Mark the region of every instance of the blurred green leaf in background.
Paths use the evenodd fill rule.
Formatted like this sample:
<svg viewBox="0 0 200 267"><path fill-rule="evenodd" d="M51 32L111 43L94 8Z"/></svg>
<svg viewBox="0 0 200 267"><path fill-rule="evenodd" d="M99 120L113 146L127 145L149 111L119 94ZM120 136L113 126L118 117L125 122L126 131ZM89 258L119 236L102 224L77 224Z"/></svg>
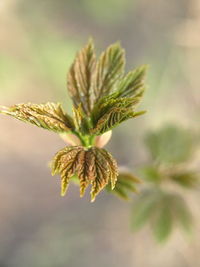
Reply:
<svg viewBox="0 0 200 267"><path fill-rule="evenodd" d="M192 226L192 221L191 207L186 204L185 197L186 195L182 188L197 190L199 187L200 177L198 168L194 168L191 163L195 158L195 154L198 149L196 135L194 131L179 127L172 124L171 125L167 125L157 131L151 132L146 136L145 141L146 147L151 156L148 163L140 169L140 173L145 182L145 188L141 191L140 195L135 198L132 214L132 226L134 230L138 230L148 223L156 240L160 242L167 240L175 227L179 225L187 232L191 232Z"/></svg>
<svg viewBox="0 0 200 267"><path fill-rule="evenodd" d="M137 185L141 183L141 180L133 175L132 175L130 171L120 171L118 177L115 187L112 191L111 186L111 184L108 184L106 188L108 192L113 194L125 200L130 200L130 194L133 193L138 193Z"/></svg>
<svg viewBox="0 0 200 267"><path fill-rule="evenodd" d="M162 242L167 240L175 226L180 226L189 233L192 227L192 216L190 211L186 203L182 197L175 193L171 193L166 191L162 191L153 189L149 189L141 194L134 203L134 207L132 211L132 217L131 224L134 230L138 230L144 226L144 225L149 224L154 236L157 241Z"/></svg>
<svg viewBox="0 0 200 267"><path fill-rule="evenodd" d="M168 164L172 164L184 162L190 159L192 155L195 145L195 140L193 135L191 131L174 125L167 125L162 128L156 132L149 133L146 137L145 143L153 159L161 163Z"/></svg>

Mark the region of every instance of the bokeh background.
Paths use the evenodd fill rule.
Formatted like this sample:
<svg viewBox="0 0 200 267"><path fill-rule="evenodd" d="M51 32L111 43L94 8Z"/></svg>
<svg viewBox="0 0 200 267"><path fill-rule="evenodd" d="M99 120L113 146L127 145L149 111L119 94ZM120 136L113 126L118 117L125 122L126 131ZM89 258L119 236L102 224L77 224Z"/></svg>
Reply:
<svg viewBox="0 0 200 267"><path fill-rule="evenodd" d="M7 105L25 102L40 103L50 101L60 101L70 113L71 105L66 88L66 73L78 49L82 47L90 36L94 37L97 53L111 43L119 40L126 50L128 70L141 64L149 64L148 85L142 107L149 111L146 115L125 123L114 131L112 140L107 146L119 163L137 173L137 168L148 160L144 139L145 134L166 124L170 123L198 131L200 107L200 74L200 2L196 0L176 0L172 1L160 0L49 0L0 0L0 105ZM130 225L130 212L133 202L124 202L105 192L101 193L94 204L89 203L89 194L80 200L77 186L71 185L65 198L60 197L59 178L51 177L48 164L55 152L62 148L65 144L57 135L30 125L26 125L11 118L0 116L0 256L0 267L79 267L121 266L132 267L200 267L199 258L200 245L199 206L200 202L198 192L186 193L195 218L194 234L189 237L185 236L177 229L165 245L158 245L152 238L150 231L147 227L139 232L132 232ZM198 155L194 164L199 165Z"/></svg>

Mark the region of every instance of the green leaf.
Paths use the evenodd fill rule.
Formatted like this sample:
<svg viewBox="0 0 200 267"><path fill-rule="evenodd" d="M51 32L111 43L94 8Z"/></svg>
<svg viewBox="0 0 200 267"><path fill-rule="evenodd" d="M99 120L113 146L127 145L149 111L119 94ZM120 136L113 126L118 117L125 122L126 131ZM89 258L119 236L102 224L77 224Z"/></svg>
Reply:
<svg viewBox="0 0 200 267"><path fill-rule="evenodd" d="M136 97L132 98L110 98L103 98L97 103L92 111L91 118L92 116L92 121L93 125L96 125L99 119L101 119L104 115L109 113L112 109L117 108L125 108L130 110L134 109L139 102L140 99Z"/></svg>
<svg viewBox="0 0 200 267"><path fill-rule="evenodd" d="M200 183L200 178L198 173L190 171L184 171L186 172L176 173L172 174L170 177L172 180L173 181L186 188L190 188L189 189L198 187Z"/></svg>
<svg viewBox="0 0 200 267"><path fill-rule="evenodd" d="M92 130L95 134L99 134L111 129L126 119L135 117L143 114L146 112L142 111L135 113L135 109L137 105L140 101L143 94L144 89L143 85L144 67L132 73L130 74L119 82L119 90L117 85L115 92L102 98L95 104L91 114L92 118L92 123L95 128L105 128L98 131L98 129ZM110 125L110 120L112 117L111 123ZM116 121L113 123L114 119Z"/></svg>
<svg viewBox="0 0 200 267"><path fill-rule="evenodd" d="M128 200L129 200L129 194L135 192L133 193L137 193L138 191L136 187L137 184L141 183L141 180L131 174L132 173L126 172L120 172L118 176L117 181L113 190L112 191L111 184L107 184L106 188L108 192L114 194L123 199Z"/></svg>
<svg viewBox="0 0 200 267"><path fill-rule="evenodd" d="M84 111L87 115L89 115L91 110L92 104L92 93L93 95L92 88L92 78L95 68L96 63L94 49L93 41L90 39L87 44L77 55L69 71L67 78L67 85L69 93L73 101L75 108L76 108L81 104L82 107Z"/></svg>
<svg viewBox="0 0 200 267"><path fill-rule="evenodd" d="M193 152L194 146L194 145L191 132L182 128L172 125L168 125L161 129L156 132L153 132L147 135L145 142L153 158L163 163L171 163L171 164L184 162L190 159L191 156Z"/></svg>
<svg viewBox="0 0 200 267"><path fill-rule="evenodd" d="M101 55L97 63L97 66L95 71L94 82L94 86L95 104L102 97L109 94L114 88L117 82L121 77L123 73L124 69L124 65L125 61L124 56L124 51L118 43L117 43L108 47Z"/></svg>
<svg viewBox="0 0 200 267"><path fill-rule="evenodd" d="M124 66L125 60L124 55L124 51L118 43L110 46L102 53L96 64L94 51L92 42L90 41L86 47L79 52L68 74L68 88L74 103L75 122L78 130L81 131L83 118L85 119L84 127L87 129L87 131L82 130L82 134L92 134L99 135L111 129L124 120L141 115L145 112L143 111L135 113L135 108L141 99L144 89L145 66L140 67L123 77ZM86 116L90 116L90 118L86 118ZM92 131L88 131L89 127ZM78 117L79 123L77 120Z"/></svg>
<svg viewBox="0 0 200 267"><path fill-rule="evenodd" d="M191 232L192 226L192 216L188 207L185 201L180 195L176 193L172 193L164 191L150 189L142 193L137 199L134 204L134 207L132 215L132 226L135 230L139 229L146 224L149 223L154 235L155 239L159 242L163 242L167 240L173 230L173 226L177 223L187 232Z"/></svg>
<svg viewBox="0 0 200 267"><path fill-rule="evenodd" d="M176 220L186 232L190 233L192 229L193 225L193 220L192 215L188 206L184 199L180 196L176 196L175 199L174 203L173 201L174 212L176 219Z"/></svg>
<svg viewBox="0 0 200 267"><path fill-rule="evenodd" d="M131 218L131 225L134 230L137 230L141 228L147 223L149 222L155 212L155 209L157 201L160 199L160 194L159 194L156 192L149 190L144 192L137 198L137 199L134 203L134 205Z"/></svg>
<svg viewBox="0 0 200 267"><path fill-rule="evenodd" d="M166 241L172 231L173 219L172 215L172 211L173 207L170 206L168 201L167 198L164 197L156 207L156 209L152 224L152 229L155 237L158 242L161 242Z"/></svg>
<svg viewBox="0 0 200 267"><path fill-rule="evenodd" d="M111 182L111 189L113 190L115 187L118 175L118 168L117 163L116 161L108 151L102 148L100 149L99 147L98 151L100 152L101 156L102 157L105 158L108 164L109 171L108 169L110 184ZM101 157L100 159L101 162Z"/></svg>
<svg viewBox="0 0 200 267"><path fill-rule="evenodd" d="M71 181L76 185L80 185L80 183L79 179L77 175L75 175L71 177Z"/></svg>
<svg viewBox="0 0 200 267"><path fill-rule="evenodd" d="M132 111L132 109L120 108L112 108L110 111L100 118L98 122L97 123L95 128L91 129L91 133L96 135L100 135L108 131L109 131L124 121L131 118L141 115L145 113L145 111L135 112Z"/></svg>
<svg viewBox="0 0 200 267"><path fill-rule="evenodd" d="M145 66L142 66L133 71L129 73L123 78L120 80L119 78L119 83L114 92L113 93L101 98L95 105L92 111L92 117L94 121L98 120L101 117L112 108L117 107L135 108L136 106L140 101L144 91L144 79L146 68Z"/></svg>
<svg viewBox="0 0 200 267"><path fill-rule="evenodd" d="M81 153L82 149L82 147L80 146L74 146L70 147L67 147L59 151L55 156L53 160L51 165L52 171L52 175L59 173L61 177L61 194L63 197L66 193L68 188L70 178L74 176L76 172L76 170L79 164L79 154Z"/></svg>
<svg viewBox="0 0 200 267"><path fill-rule="evenodd" d="M88 134L89 132L88 126L87 119L81 107L81 106L80 104L77 108L73 107L74 121L75 126L76 130L84 135L84 134Z"/></svg>
<svg viewBox="0 0 200 267"><path fill-rule="evenodd" d="M113 158L106 150L95 147L92 147L86 150L83 146L71 146L71 147L67 147L59 151L55 156L53 160L51 165L52 171L52 175L59 173L61 176L61 194L64 195L67 190L70 178L74 177L74 175L77 175L80 182L80 196L83 196L88 185L91 184L91 201L94 201L98 193L110 182L114 189L118 174L116 161Z"/></svg>
<svg viewBox="0 0 200 267"><path fill-rule="evenodd" d="M22 121L30 123L42 128L54 131L55 132L64 132L74 130L74 125L73 120L69 115L65 114L64 113L60 105L60 104L51 103L41 104L35 104L30 103L26 104L20 104L12 106L8 108L4 107L0 109L0 113L6 114L16 118Z"/></svg>
<svg viewBox="0 0 200 267"><path fill-rule="evenodd" d="M114 194L120 198L125 200L129 200L129 197L127 192L126 189L118 185L118 186L114 188L114 190L109 189L111 188L107 189L107 186L106 188L108 192Z"/></svg>
<svg viewBox="0 0 200 267"><path fill-rule="evenodd" d="M163 177L162 176L162 175L159 170L158 167L154 166L146 166L141 169L141 174L144 179L150 182L157 184L161 182Z"/></svg>
<svg viewBox="0 0 200 267"><path fill-rule="evenodd" d="M134 70L129 72L119 83L117 88L116 97L137 97L142 96L145 89L144 80L146 75L147 65L144 65L139 67Z"/></svg>
<svg viewBox="0 0 200 267"><path fill-rule="evenodd" d="M91 182L92 181L96 178L96 175L95 156L91 151L87 151L83 149L80 154L79 159L79 165L76 171L78 177L80 182L80 196L82 197L84 194L86 189Z"/></svg>

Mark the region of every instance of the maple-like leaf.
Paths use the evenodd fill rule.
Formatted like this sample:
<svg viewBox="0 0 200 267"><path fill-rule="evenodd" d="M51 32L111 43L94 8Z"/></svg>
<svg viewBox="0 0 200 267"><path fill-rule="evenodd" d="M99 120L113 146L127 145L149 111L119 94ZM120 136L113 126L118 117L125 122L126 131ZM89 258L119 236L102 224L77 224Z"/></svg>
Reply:
<svg viewBox="0 0 200 267"><path fill-rule="evenodd" d="M124 51L118 43L117 43L110 46L101 54L96 66L94 80L94 88L95 102L99 102L97 101L104 96L109 94L114 88L117 82L121 77L123 73L124 69L124 65L125 61L124 56Z"/></svg>
<svg viewBox="0 0 200 267"><path fill-rule="evenodd" d="M96 125L96 127L91 130L91 133L98 135L100 135L108 131L109 131L118 125L122 122L130 118L132 118L141 115L145 113L145 111L135 112L131 110L133 109L119 108L112 108L111 110L99 119Z"/></svg>
<svg viewBox="0 0 200 267"><path fill-rule="evenodd" d="M77 108L73 107L74 121L76 131L84 135L87 135L89 132L89 127L87 119L81 106L80 104Z"/></svg>
<svg viewBox="0 0 200 267"><path fill-rule="evenodd" d="M145 89L145 83L144 85L146 75L147 65L143 65L130 72L122 78L118 85L118 89L116 95L116 97L137 97L142 96L143 93Z"/></svg>
<svg viewBox="0 0 200 267"><path fill-rule="evenodd" d="M124 108L133 110L139 102L140 100L140 99L136 97L134 98L102 98L99 102L94 108L91 115L93 125L95 126L100 119L106 114L107 114L114 108Z"/></svg>
<svg viewBox="0 0 200 267"><path fill-rule="evenodd" d="M80 196L83 196L85 191L89 184L91 184L91 201L95 200L97 194L111 181L112 189L116 186L115 185L117 178L118 173L117 169L117 165L115 161L111 155L105 150L100 148L94 147L87 149L81 146L72 146L70 147L66 147L58 152L55 156L52 162L52 175L60 173L61 177L61 194L64 196L67 190L70 178L76 174L78 176L80 183Z"/></svg>
<svg viewBox="0 0 200 267"><path fill-rule="evenodd" d="M92 121L93 125L93 129L91 129L91 133L96 134L101 134L111 129L127 119L135 117L141 115L145 113L145 111L141 111L137 112L135 110L143 95L145 89L144 84L144 78L146 70L146 66L143 66L129 73L123 78L119 82L116 88L115 92L114 92L107 96L103 97L95 104L91 114Z"/></svg>
<svg viewBox="0 0 200 267"><path fill-rule="evenodd" d="M94 72L95 66L95 57L93 41L90 39L88 43L77 55L68 73L67 78L67 85L69 93L73 101L73 103L76 108L81 104L81 106L86 114L89 115L90 111L91 111L92 101L92 95L93 93L92 88L92 77Z"/></svg>
<svg viewBox="0 0 200 267"><path fill-rule="evenodd" d="M8 108L6 107L0 107L0 113L6 114L16 118L22 121L30 123L42 128L54 131L55 132L65 132L74 129L74 125L73 120L69 115L65 114L64 113L60 105L61 104L49 103L49 102L45 104L31 104L33 103L21 104L15 105Z"/></svg>
<svg viewBox="0 0 200 267"><path fill-rule="evenodd" d="M162 242L166 241L169 237L175 226L178 224L186 231L190 231L192 227L192 215L185 201L182 196L177 193L172 193L167 191L163 191L157 188L150 188L145 191L135 200L134 205L132 216L132 225L133 229L137 230L141 228L146 224L149 223L152 230L155 238L158 242Z"/></svg>

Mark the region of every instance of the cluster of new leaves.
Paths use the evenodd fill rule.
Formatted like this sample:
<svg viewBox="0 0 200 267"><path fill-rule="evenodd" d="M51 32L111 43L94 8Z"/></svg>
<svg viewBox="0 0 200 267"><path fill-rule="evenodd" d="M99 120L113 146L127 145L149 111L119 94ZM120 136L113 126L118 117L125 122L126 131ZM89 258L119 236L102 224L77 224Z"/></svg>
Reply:
<svg viewBox="0 0 200 267"><path fill-rule="evenodd" d="M92 200L94 200L96 195L110 182L114 190L117 173L117 166L111 155L105 150L94 147L106 143L105 140L110 135L110 131L116 126L127 119L142 115L144 111L135 112L136 106L140 101L145 88L144 82L146 66L139 67L125 75L124 70L125 60L124 51L118 43L109 46L97 59L95 54L93 41L89 40L88 44L78 52L74 61L67 75L67 85L69 94L73 102L73 118L64 112L60 105L52 103L40 104L21 104L15 105L9 108L5 107L0 107L0 113L7 114L25 122L28 122L40 127L59 133L64 139L68 140L75 147L65 148L57 153L53 162L52 167L53 173L58 173L61 175L62 187L62 195L66 191L70 176L76 174L80 181L81 194L82 196L88 184L92 184ZM108 133L107 137L101 138L107 131Z"/></svg>
<svg viewBox="0 0 200 267"><path fill-rule="evenodd" d="M190 166L195 150L195 137L192 132L172 125L169 125L156 132L150 133L146 138L146 143L151 155L151 163L141 169L141 176L148 182L145 186L149 189L141 193L139 197L135 200L132 218L132 224L134 229L139 229L147 223L149 223L155 237L159 241L165 241L170 235L174 226L178 223L186 230L190 230L192 225L192 218L190 210L184 199L180 194L180 187L177 192L173 185L179 185L185 188L191 188L195 189L199 184L200 178L198 172L192 169L192 171ZM173 186L173 193L169 190Z"/></svg>
<svg viewBox="0 0 200 267"><path fill-rule="evenodd" d="M144 91L144 81L146 70L146 66L140 67L124 75L124 66L125 62L124 51L119 44L115 44L108 47L100 56L97 61L92 41L90 40L86 47L81 50L77 55L75 60L69 71L67 81L69 93L73 101L74 107L75 123L77 130L83 134L100 135L110 130L127 119L135 117L144 113L144 111L136 112L135 111L136 106L140 101Z"/></svg>
<svg viewBox="0 0 200 267"><path fill-rule="evenodd" d="M94 201L96 196L102 188L110 182L112 190L115 186L117 175L117 165L115 161L109 153L104 149L93 147L87 149L81 146L69 146L59 151L55 156L52 163L52 176L59 172L61 176L62 188L61 194L65 195L69 183L69 179L75 175L77 175L79 179L80 187L80 196L83 196L88 185L90 184L92 185L91 192L91 201Z"/></svg>

